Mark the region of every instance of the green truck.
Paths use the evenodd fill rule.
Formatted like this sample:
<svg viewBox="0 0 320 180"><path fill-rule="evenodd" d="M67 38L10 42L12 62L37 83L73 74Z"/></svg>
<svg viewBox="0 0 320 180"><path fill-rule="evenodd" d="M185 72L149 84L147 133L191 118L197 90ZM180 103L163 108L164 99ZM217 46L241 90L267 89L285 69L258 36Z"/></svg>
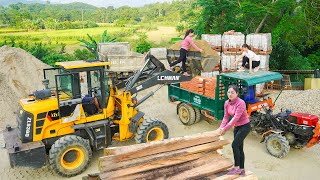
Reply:
<svg viewBox="0 0 320 180"><path fill-rule="evenodd" d="M211 98L194 92L189 91L180 87L180 83L172 84L168 85L168 94L170 102L179 102L177 105L177 113L181 122L185 125L191 125L199 121L202 114L208 118L222 120L224 113L224 102L228 99L227 94L227 89L230 84L234 84L238 86L240 90L239 96L246 101L248 113L249 116L254 112L264 107L270 106L273 109L274 105L271 98L267 97L267 94L257 97L255 91L255 86L258 84L282 79L282 75L280 73L261 70L249 75L248 71L242 72L223 73L217 76L217 83L215 91L215 98Z"/></svg>

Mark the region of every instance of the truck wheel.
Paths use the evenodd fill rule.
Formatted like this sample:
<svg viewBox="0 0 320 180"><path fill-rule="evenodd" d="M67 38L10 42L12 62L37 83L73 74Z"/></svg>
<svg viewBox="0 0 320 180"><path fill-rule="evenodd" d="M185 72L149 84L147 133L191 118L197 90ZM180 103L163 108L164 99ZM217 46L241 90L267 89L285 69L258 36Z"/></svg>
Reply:
<svg viewBox="0 0 320 180"><path fill-rule="evenodd" d="M77 175L83 172L88 166L92 156L92 151L90 146L88 142L84 139L78 136L72 135L68 135L62 137L55 142L49 152L49 162L50 166L54 171L60 175L65 177L69 177Z"/></svg>
<svg viewBox="0 0 320 180"><path fill-rule="evenodd" d="M275 134L273 133L268 136L267 137L265 141L266 147L268 152L273 156L278 157L276 158L281 158L285 157L288 153L290 149L290 147L289 143L285 137L280 134Z"/></svg>
<svg viewBox="0 0 320 180"><path fill-rule="evenodd" d="M135 139L136 143L143 143L161 140L166 139L169 137L169 133L168 128L163 122L157 119L149 119L145 120L140 124L136 133Z"/></svg>
<svg viewBox="0 0 320 180"><path fill-rule="evenodd" d="M198 108L194 108L195 114L195 123L197 123L201 121L201 113L199 109Z"/></svg>
<svg viewBox="0 0 320 180"><path fill-rule="evenodd" d="M196 119L196 113L193 107L187 105L183 103L184 104L181 104L178 108L178 113L180 121L185 125L191 125L195 123Z"/></svg>

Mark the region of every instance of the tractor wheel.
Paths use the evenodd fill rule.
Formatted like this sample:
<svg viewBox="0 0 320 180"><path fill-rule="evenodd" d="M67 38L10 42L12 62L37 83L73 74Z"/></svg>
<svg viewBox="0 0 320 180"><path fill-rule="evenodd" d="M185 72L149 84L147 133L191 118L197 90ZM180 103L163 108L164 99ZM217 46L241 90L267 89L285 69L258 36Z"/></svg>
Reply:
<svg viewBox="0 0 320 180"><path fill-rule="evenodd" d="M135 140L138 143L143 143L161 140L166 139L169 137L169 133L168 128L163 122L157 119L149 119L145 120L140 124L136 133Z"/></svg>
<svg viewBox="0 0 320 180"><path fill-rule="evenodd" d="M268 136L267 137L265 141L266 147L268 152L272 155L278 158L282 158L286 156L288 153L290 149L290 147L289 143L285 137L280 134L275 134L273 133Z"/></svg>
<svg viewBox="0 0 320 180"><path fill-rule="evenodd" d="M54 171L60 175L65 177L69 177L77 175L83 172L88 166L92 156L92 151L88 141L78 136L74 135L68 135L62 137L55 142L49 152L49 162L50 166Z"/></svg>
<svg viewBox="0 0 320 180"><path fill-rule="evenodd" d="M185 125L191 125L195 123L196 121L196 113L193 107L187 105L183 103L184 104L181 104L178 108L178 113L180 121Z"/></svg>
<svg viewBox="0 0 320 180"><path fill-rule="evenodd" d="M194 108L195 114L195 123L197 123L201 121L201 113L199 109L198 108Z"/></svg>

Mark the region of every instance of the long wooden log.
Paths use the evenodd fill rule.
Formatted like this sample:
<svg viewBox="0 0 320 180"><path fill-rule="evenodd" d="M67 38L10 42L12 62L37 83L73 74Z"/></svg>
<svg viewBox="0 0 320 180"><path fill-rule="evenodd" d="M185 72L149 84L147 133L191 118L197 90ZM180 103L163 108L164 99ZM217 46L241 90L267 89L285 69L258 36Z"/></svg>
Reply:
<svg viewBox="0 0 320 180"><path fill-rule="evenodd" d="M124 176L116 179L122 180L126 180L139 179L151 180L159 178L164 178L178 174L184 171L189 170L193 168L201 166L210 162L217 158L218 158L222 155L216 153L214 150L213 152L207 153L200 158L191 162L187 162L185 163L172 166L169 166L141 173L139 173L127 176Z"/></svg>
<svg viewBox="0 0 320 180"><path fill-rule="evenodd" d="M191 154L208 151L214 151L221 148L225 145L229 144L230 142L226 140L220 140L222 141L217 141L209 143L191 147L174 151L173 151L151 155L139 158L132 159L124 161L118 161L118 159L119 158L115 157L120 155L114 155L100 158L99 165L99 170L102 171L111 171L123 168L125 168L152 161L173 157L181 155L186 155ZM108 160L103 160L106 159Z"/></svg>
<svg viewBox="0 0 320 180"><path fill-rule="evenodd" d="M193 135L189 136L177 137L160 141L156 141L148 143L129 145L130 146L114 147L107 148L103 151L105 156L110 155L115 155L122 154L130 152L135 152L141 150L145 151L146 149L150 149L151 151L155 147L164 146L162 145L170 146L174 145L176 146L172 147L170 151L180 149L191 146L196 145L202 144L219 140L219 132L217 131L210 131L208 132L200 133ZM159 152L160 151L156 151L155 154ZM189 145L187 146L184 145Z"/></svg>
<svg viewBox="0 0 320 180"><path fill-rule="evenodd" d="M105 154L108 155L120 155L122 156L117 156L118 160L120 161L138 158L150 155L181 149L189 147L203 144L211 142L218 141L219 139L219 132L215 131L210 131L212 132L207 132L196 135L190 136L179 137L165 140L148 143L132 145L128 146L120 147L114 147L105 149ZM105 158L101 160L108 160Z"/></svg>
<svg viewBox="0 0 320 180"><path fill-rule="evenodd" d="M197 154L183 155L166 159L160 159L155 161L137 165L137 166L126 168L114 171L108 172L101 172L100 177L100 178L105 179L112 179L118 177L124 176L146 171L160 168L174 165L181 164L185 162L189 162L200 158L204 155L200 153Z"/></svg>
<svg viewBox="0 0 320 180"><path fill-rule="evenodd" d="M225 170L233 166L233 163L226 159L220 156L220 157L215 159L209 163L192 169L181 173L174 176L168 177L167 180L171 180L188 179L194 179L203 178Z"/></svg>

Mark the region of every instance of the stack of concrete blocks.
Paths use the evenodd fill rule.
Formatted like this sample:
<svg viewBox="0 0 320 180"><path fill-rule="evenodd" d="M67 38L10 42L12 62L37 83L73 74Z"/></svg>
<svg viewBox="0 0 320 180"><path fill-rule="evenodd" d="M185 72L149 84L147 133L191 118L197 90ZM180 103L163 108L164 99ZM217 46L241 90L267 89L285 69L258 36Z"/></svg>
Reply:
<svg viewBox="0 0 320 180"><path fill-rule="evenodd" d="M222 53L221 59L221 63L222 71L224 72L228 72L235 71L241 67L242 63L242 59L239 60L240 57L241 59L241 54L228 54ZM236 65L232 64L238 59L238 61Z"/></svg>
<svg viewBox="0 0 320 180"><path fill-rule="evenodd" d="M215 77L220 74L219 71L213 71L211 72L201 72L201 76L204 77Z"/></svg>
<svg viewBox="0 0 320 180"><path fill-rule="evenodd" d="M207 41L209 45L210 45L212 49L216 51L219 55L221 55L222 45L222 36L219 34L202 34L201 39Z"/></svg>
<svg viewBox="0 0 320 180"><path fill-rule="evenodd" d="M251 33L253 34L248 34L246 37L246 44L248 44L251 48L251 50L260 56L260 69L263 70L269 70L269 61L270 55L272 51L272 38L271 33ZM263 90L265 85L264 83L260 84L257 84L256 87L256 94L263 94Z"/></svg>
<svg viewBox="0 0 320 180"><path fill-rule="evenodd" d="M242 46L245 42L245 38L244 34L236 32L237 33L231 34L233 35L228 34L224 34L222 37L222 52L223 50L221 57L221 68L223 72L235 71L236 70L241 66L241 60L237 62L239 63L235 65L232 64L237 60L235 59L239 59L239 58L242 53Z"/></svg>
<svg viewBox="0 0 320 180"><path fill-rule="evenodd" d="M139 53L133 52L130 51L130 44L127 42L117 42L115 43L99 43L98 46L98 51L99 59L105 61L111 62L111 65L109 70L113 72L131 72L139 70L142 68L145 62L144 57L144 55Z"/></svg>
<svg viewBox="0 0 320 180"><path fill-rule="evenodd" d="M258 33L254 34L254 33L246 36L246 42L251 48L251 50L260 56L260 68L264 70L269 70L269 53L270 55L272 51L272 47L271 40L272 40L271 33Z"/></svg>

